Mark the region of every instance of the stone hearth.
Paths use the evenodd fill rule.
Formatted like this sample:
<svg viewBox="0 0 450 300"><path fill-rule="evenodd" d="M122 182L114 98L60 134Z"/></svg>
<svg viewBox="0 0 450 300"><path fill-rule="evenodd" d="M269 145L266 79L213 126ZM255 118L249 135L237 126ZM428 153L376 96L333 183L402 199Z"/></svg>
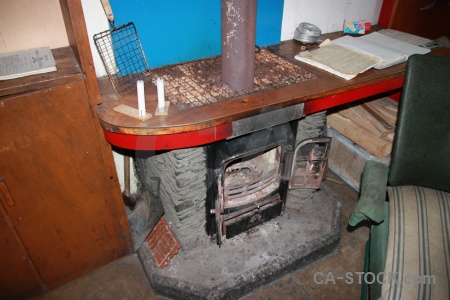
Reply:
<svg viewBox="0 0 450 300"><path fill-rule="evenodd" d="M308 264L334 251L340 242L341 201L323 182L322 187L312 198L306 198L301 195L302 191L290 191L288 195L288 202L292 204L286 207L281 216L225 241L220 248L214 241L204 247L200 247L188 252L181 252L172 259L167 267L163 269L158 269L146 242L138 250L138 255L153 289L160 294L177 299L236 299L292 271Z"/></svg>

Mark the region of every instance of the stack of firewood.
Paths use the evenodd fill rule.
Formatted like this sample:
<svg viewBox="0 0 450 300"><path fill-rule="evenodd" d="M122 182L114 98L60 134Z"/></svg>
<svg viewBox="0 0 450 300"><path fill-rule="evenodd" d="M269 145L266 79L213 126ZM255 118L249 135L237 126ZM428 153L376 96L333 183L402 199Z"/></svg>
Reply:
<svg viewBox="0 0 450 300"><path fill-rule="evenodd" d="M364 149L370 154L379 157L384 157L390 155L392 148L392 143L394 135L397 117L398 103L390 98L382 98L376 100L349 105L343 109L328 115L327 120L329 126L343 135Z"/></svg>

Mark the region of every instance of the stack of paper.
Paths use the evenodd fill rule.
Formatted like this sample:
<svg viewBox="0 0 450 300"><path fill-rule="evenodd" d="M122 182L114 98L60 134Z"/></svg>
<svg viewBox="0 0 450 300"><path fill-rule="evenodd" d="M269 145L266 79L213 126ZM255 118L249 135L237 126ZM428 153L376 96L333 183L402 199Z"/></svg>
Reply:
<svg viewBox="0 0 450 300"><path fill-rule="evenodd" d="M361 37L344 36L333 41L340 45L341 45L379 57L381 61L373 67L380 70L406 61L408 57L414 54L425 54L431 51L430 50L407 43L394 38L389 37L379 33L375 32Z"/></svg>
<svg viewBox="0 0 450 300"><path fill-rule="evenodd" d="M56 65L51 50L47 46L42 48L37 48L33 49L0 54L0 80L5 80L49 72L56 71Z"/></svg>
<svg viewBox="0 0 450 300"><path fill-rule="evenodd" d="M299 60L324 70L346 79L349 80L380 62L380 58L336 44L327 39L322 43L320 44L319 48L310 52L309 51L301 52L294 57Z"/></svg>
<svg viewBox="0 0 450 300"><path fill-rule="evenodd" d="M327 40L320 45L319 48L310 52L301 52L295 56L296 59L323 69L348 80L372 67L376 69L383 69L406 61L411 54L424 54L430 52L427 48L419 47L375 32L361 37L344 36L332 41Z"/></svg>

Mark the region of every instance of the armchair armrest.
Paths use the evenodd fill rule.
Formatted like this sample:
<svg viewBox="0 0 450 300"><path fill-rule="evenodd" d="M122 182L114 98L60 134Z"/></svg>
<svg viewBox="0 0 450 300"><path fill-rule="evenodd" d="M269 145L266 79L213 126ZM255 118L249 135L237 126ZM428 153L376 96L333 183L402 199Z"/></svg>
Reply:
<svg viewBox="0 0 450 300"><path fill-rule="evenodd" d="M362 175L361 188L360 197L354 209L350 218L349 223L351 226L355 226L361 221L369 219L377 223L384 221L384 204L386 197L386 190L389 167L382 163L375 161L367 161L364 167Z"/></svg>

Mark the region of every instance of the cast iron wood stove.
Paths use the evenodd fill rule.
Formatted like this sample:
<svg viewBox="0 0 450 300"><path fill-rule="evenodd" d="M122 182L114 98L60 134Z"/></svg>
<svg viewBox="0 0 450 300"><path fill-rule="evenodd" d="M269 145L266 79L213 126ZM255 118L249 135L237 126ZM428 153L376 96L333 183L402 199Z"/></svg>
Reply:
<svg viewBox="0 0 450 300"><path fill-rule="evenodd" d="M137 152L137 169L142 190L158 190L154 193L160 199L166 219L180 244L183 251L187 252L195 248L207 246L208 240L215 239L220 246L225 238L230 238L279 215L286 208L292 207L294 199L287 199L288 190L297 188L308 199L320 186L327 164L330 138L325 137L326 118L324 113L303 117L303 103L292 106L283 108L274 108L259 115L242 119L232 123L232 135L229 139L215 142L205 146L153 153ZM159 182L156 189L154 182Z"/></svg>
<svg viewBox="0 0 450 300"><path fill-rule="evenodd" d="M288 190L296 188L310 188L319 189L326 166L330 142L329 137L315 137L296 143L297 120L289 120L302 112L302 104L288 108L276 110L233 123L234 138L214 143L208 146L209 178L208 203L207 208L211 214L208 218L208 226L210 235L216 235L219 246L224 237L230 238L279 215L284 207Z"/></svg>
<svg viewBox="0 0 450 300"><path fill-rule="evenodd" d="M297 128L299 120L304 117L304 105L301 103L286 107L267 107L258 115L233 121L231 125L232 133L228 139L197 148L176 150L150 158L140 166L142 183L149 179L143 172L161 179L161 191L160 196L166 218L180 243L183 250L189 250L202 245L206 233L211 237L216 237L219 246L225 237L230 238L279 215L285 204L288 190L294 188L311 188L318 189L325 170L329 146L329 138L317 138L299 143ZM250 93L260 92L277 87L317 78L313 74L275 55L266 49L255 48L256 0L246 1L228 0L222 2L222 56L158 69L152 71L153 80L163 76L166 83L167 98L177 109L186 110Z"/></svg>

